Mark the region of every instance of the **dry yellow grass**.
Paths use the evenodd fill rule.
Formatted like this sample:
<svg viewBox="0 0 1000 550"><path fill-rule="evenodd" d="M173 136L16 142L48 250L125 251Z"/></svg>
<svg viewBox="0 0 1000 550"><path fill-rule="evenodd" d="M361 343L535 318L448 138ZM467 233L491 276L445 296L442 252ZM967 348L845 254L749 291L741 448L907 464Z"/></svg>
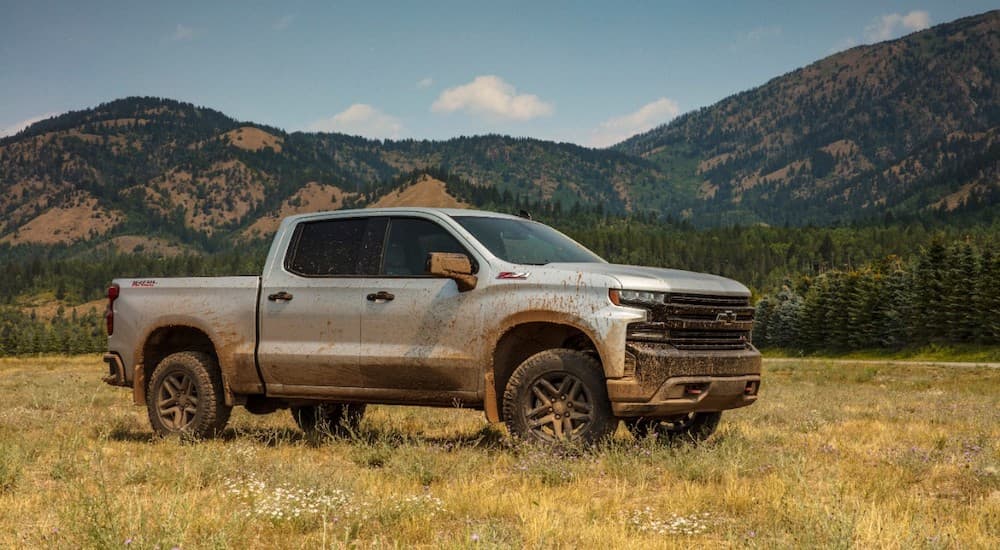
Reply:
<svg viewBox="0 0 1000 550"><path fill-rule="evenodd" d="M190 171L175 168L153 179L148 186L137 187L146 205L166 216L179 206L185 210L185 226L211 234L221 227L238 222L263 201L269 177L237 160L214 163L209 169L201 172L195 178Z"/></svg>
<svg viewBox="0 0 1000 550"><path fill-rule="evenodd" d="M99 383L103 367L96 356L0 360L0 547L116 547L163 548L246 547L250 548L383 547L576 547L601 548L706 547L925 547L996 548L1000 537L1000 370L987 368L883 367L807 363L767 366L761 400L754 407L725 414L720 430L706 445L665 447L619 432L613 442L593 451L573 453L507 446L501 432L487 425L478 411L372 407L355 438L311 441L295 429L287 412L258 418L239 410L221 439L198 443L152 439L143 409L131 406L129 392Z"/></svg>
<svg viewBox="0 0 1000 550"><path fill-rule="evenodd" d="M88 196L74 203L49 209L18 228L17 232L3 237L0 241L15 245L28 243L47 244L72 243L81 240L86 240L106 233L123 221L124 217L120 212L100 207L96 198Z"/></svg>
<svg viewBox="0 0 1000 550"><path fill-rule="evenodd" d="M955 191L943 197L936 202L930 205L931 209L943 210L949 212L953 211L966 203L974 192L981 193L989 191L989 183L982 181L965 184Z"/></svg>
<svg viewBox="0 0 1000 550"><path fill-rule="evenodd" d="M34 296L20 306L20 310L24 313L29 315L33 314L40 319L50 320L57 316L59 308L62 307L64 317L70 317L74 311L79 315L83 315L93 310L99 313L104 311L108 302L107 298L102 298L78 304L71 303L67 301L56 300L50 292L45 294Z"/></svg>
<svg viewBox="0 0 1000 550"><path fill-rule="evenodd" d="M253 151L258 151L268 146L276 152L282 152L283 138L274 135L254 127L246 126L222 134L229 142L232 146L243 149Z"/></svg>
<svg viewBox="0 0 1000 550"><path fill-rule="evenodd" d="M404 206L419 207L460 208L470 208L468 204L457 199L448 193L444 182L425 175L415 183L399 190L395 190L378 199L371 207L375 208L384 207L400 207Z"/></svg>
<svg viewBox="0 0 1000 550"><path fill-rule="evenodd" d="M172 257L191 252L192 249L186 245L173 243L162 238L137 235L121 235L111 239L108 248L113 248L122 253L142 253L156 255L166 257Z"/></svg>
<svg viewBox="0 0 1000 550"><path fill-rule="evenodd" d="M244 238L269 237L276 232L283 218L296 214L336 210L341 208L345 199L356 195L356 193L346 192L335 186L316 182L309 182L283 202L280 209L270 214L259 218L241 233Z"/></svg>

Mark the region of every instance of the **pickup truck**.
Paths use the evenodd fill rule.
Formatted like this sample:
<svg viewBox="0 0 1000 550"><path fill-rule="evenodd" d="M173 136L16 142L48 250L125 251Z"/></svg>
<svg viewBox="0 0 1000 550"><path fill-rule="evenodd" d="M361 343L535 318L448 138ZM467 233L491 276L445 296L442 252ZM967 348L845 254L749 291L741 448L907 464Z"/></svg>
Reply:
<svg viewBox="0 0 1000 550"><path fill-rule="evenodd" d="M611 264L553 228L527 218L482 211L427 208L384 208L295 215L283 220L274 238L261 276L115 279L108 289L106 383L132 388L134 403L146 406L155 433L209 437L223 430L235 405L260 415L288 408L303 431L357 427L367 403L471 408L484 411L489 422L505 422L512 436L535 442L570 440L589 444L611 435L621 419L636 437L705 439L717 428L723 410L751 405L758 397L761 357L750 341L754 312L747 287L726 278L677 270Z"/></svg>

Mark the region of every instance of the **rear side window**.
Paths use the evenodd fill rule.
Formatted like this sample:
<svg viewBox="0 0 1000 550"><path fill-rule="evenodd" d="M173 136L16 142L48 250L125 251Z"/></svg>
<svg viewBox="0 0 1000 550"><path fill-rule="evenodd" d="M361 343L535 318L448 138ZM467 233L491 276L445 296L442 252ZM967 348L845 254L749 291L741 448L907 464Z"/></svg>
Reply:
<svg viewBox="0 0 1000 550"><path fill-rule="evenodd" d="M285 261L285 267L289 272L308 277L317 277L360 274L360 263L366 228L368 222L366 218L358 219L339 219L300 223L296 228Z"/></svg>

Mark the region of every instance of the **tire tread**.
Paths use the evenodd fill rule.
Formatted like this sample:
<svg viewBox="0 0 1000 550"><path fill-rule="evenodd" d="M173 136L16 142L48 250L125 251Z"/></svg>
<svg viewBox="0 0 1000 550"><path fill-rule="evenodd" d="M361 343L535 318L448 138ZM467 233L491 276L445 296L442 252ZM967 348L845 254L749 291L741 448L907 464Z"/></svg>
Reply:
<svg viewBox="0 0 1000 550"><path fill-rule="evenodd" d="M519 421L518 408L519 389L526 383L547 370L557 361L563 365L563 369L582 379L593 393L594 406L598 415L594 422L593 428L581 434L583 443L591 444L609 437L617 429L618 420L613 416L601 365L592 355L577 350L557 348L540 352L528 358L516 368L508 380L502 397L502 418L512 436L532 440L530 433Z"/></svg>
<svg viewBox="0 0 1000 550"><path fill-rule="evenodd" d="M210 388L212 399L199 399L199 409L204 402L205 408L200 410L200 421L197 426L192 426L184 433L200 439L214 437L223 431L231 415L232 407L225 405L224 388L221 373L215 360L207 353L195 351L181 351L169 355L162 359L153 372L146 393L147 412L154 431L161 436L172 435L176 433L163 427L156 412L155 402L157 398L156 383L166 372L178 363L186 367L200 388Z"/></svg>

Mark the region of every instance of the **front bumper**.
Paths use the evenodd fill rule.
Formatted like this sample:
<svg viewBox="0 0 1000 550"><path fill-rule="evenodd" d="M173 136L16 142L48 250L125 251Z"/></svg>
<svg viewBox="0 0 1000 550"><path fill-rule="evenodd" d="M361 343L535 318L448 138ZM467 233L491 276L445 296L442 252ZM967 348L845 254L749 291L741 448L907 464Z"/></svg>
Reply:
<svg viewBox="0 0 1000 550"><path fill-rule="evenodd" d="M747 406L756 401L761 378L761 354L753 348L735 351L681 351L669 345L637 342L629 342L627 346L630 361L634 359L634 376L607 380L608 392L614 414L620 417L651 416L667 416L692 412L718 411Z"/></svg>

